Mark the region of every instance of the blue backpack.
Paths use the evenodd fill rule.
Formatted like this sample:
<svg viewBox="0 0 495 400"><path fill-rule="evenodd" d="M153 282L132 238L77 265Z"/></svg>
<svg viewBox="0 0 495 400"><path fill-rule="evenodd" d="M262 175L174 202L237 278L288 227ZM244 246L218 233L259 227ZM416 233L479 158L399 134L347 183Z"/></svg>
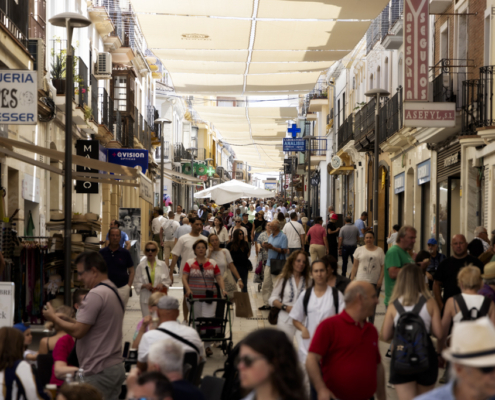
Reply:
<svg viewBox="0 0 495 400"><path fill-rule="evenodd" d="M395 329L392 344L391 366L397 373L406 375L422 373L428 370L429 364L429 349L431 340L423 321L419 314L427 299L422 295L418 302L411 311L407 312L397 298L393 303L399 315L399 319Z"/></svg>

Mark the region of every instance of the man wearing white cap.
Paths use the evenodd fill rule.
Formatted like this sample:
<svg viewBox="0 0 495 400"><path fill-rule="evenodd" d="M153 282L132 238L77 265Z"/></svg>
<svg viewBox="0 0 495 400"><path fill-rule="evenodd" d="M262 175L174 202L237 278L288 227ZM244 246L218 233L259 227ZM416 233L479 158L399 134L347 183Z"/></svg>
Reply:
<svg viewBox="0 0 495 400"><path fill-rule="evenodd" d="M466 321L454 325L451 342L451 347L442 352L443 358L451 363L451 368L454 378L446 385L415 398L417 400L495 400L495 328L488 318L484 317L474 321Z"/></svg>
<svg viewBox="0 0 495 400"><path fill-rule="evenodd" d="M205 353L204 346L196 330L188 326L180 324L177 320L179 313L179 303L176 298L169 296L163 296L158 302L157 307L157 311L160 323L157 329L146 332L142 337L138 350L138 368L142 371L146 371L149 351L152 344L166 339L170 339L182 346L185 352L196 352L199 358L205 358Z"/></svg>

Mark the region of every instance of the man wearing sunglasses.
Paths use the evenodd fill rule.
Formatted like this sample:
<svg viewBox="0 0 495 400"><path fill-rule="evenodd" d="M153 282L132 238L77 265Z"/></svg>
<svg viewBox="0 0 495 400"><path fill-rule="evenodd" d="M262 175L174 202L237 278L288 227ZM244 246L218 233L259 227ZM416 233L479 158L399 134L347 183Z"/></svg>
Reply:
<svg viewBox="0 0 495 400"><path fill-rule="evenodd" d="M473 321L467 321L455 324L453 328L450 347L442 352L442 356L451 363L451 369L454 373L454 378L447 384L420 396L415 400L468 400L472 399L483 400L495 400L495 328L487 316Z"/></svg>

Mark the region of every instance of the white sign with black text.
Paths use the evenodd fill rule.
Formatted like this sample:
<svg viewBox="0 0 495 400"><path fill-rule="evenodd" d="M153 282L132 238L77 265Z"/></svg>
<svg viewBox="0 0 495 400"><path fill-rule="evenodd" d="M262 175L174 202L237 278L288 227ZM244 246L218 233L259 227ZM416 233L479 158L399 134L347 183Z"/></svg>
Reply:
<svg viewBox="0 0 495 400"><path fill-rule="evenodd" d="M12 282L0 282L0 327L12 327L14 318L15 298L15 284Z"/></svg>
<svg viewBox="0 0 495 400"><path fill-rule="evenodd" d="M36 125L38 121L37 75L36 71L18 70L0 70L0 123L4 124L21 125Z"/></svg>

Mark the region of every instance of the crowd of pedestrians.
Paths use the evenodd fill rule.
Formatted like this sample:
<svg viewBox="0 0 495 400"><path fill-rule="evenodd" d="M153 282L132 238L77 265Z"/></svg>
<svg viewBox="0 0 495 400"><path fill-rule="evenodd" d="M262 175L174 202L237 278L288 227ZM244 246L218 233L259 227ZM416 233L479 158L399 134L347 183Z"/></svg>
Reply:
<svg viewBox="0 0 495 400"><path fill-rule="evenodd" d="M135 266L129 251L128 240L116 221L112 221L105 246L99 253L85 251L74 261L78 276L87 289L74 292L74 309L65 306L55 309L48 303L42 314L55 334L40 341L38 353L28 349L32 339L29 326L22 324L0 330L0 394L0 400L51 398L30 371L43 368L44 360L52 360L48 382L59 388L57 399L118 399L124 385L129 399L205 399L204 394L188 379L184 365L202 366L213 353L214 342L205 342L197 323L218 316L218 303L209 299L233 298L235 292L247 293L249 271L260 285L262 303L259 309L274 328L253 331L235 347L226 362L225 387L232 391L221 398L253 400L350 400L387 399L386 387L394 388L399 400L428 399L487 400L495 398L495 250L485 228L477 226L470 244L463 235L453 235L449 258L441 252L435 237L427 240L427 249L418 249L415 227L394 225L385 249L376 245L375 231L365 225L369 215L365 211L354 222L350 216L341 217L330 207L327 215L307 218L300 200L272 199L221 205L209 200L185 213L180 205L166 213L158 208L150 224L150 240L145 243L143 259ZM126 375L122 355L122 325L132 287L139 297L142 319L136 328L131 347L137 351L135 367ZM183 287L183 321L179 320L181 302L167 292L174 285ZM386 311L382 326L375 326L376 307L383 295ZM390 366L387 374L379 349L379 341L387 343ZM439 380L446 384L435 389L442 367L446 370ZM78 380L78 386L68 386L72 379Z"/></svg>

